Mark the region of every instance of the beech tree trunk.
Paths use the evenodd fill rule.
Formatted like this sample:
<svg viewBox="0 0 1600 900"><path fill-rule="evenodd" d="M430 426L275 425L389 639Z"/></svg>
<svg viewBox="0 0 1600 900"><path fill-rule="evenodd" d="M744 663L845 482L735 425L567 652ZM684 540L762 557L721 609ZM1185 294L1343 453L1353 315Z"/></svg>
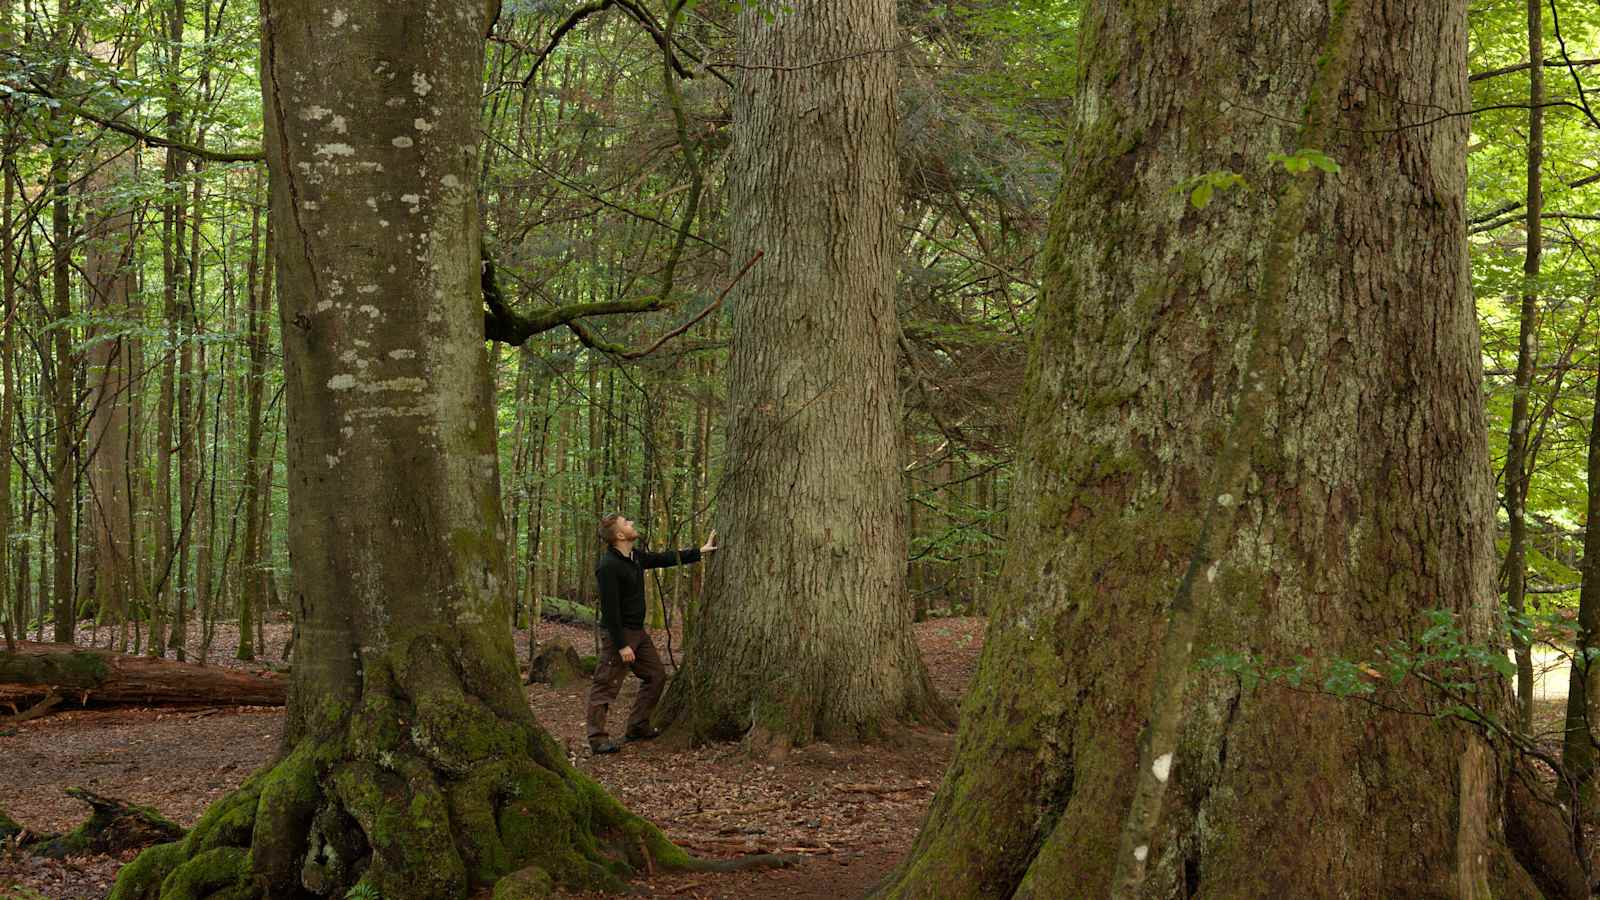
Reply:
<svg viewBox="0 0 1600 900"><path fill-rule="evenodd" d="M738 17L743 70L734 97L735 136L730 169L734 261L766 253L730 296L733 339L729 378L728 469L715 523L727 546L713 560L680 671L668 692L663 714L692 739L749 737L753 751L776 754L812 740L872 738L899 721L943 717L913 639L905 578L906 542L902 490L894 278L897 175L895 161L896 14L892 0L803 0L776 14L752 7Z"/></svg>
<svg viewBox="0 0 1600 900"><path fill-rule="evenodd" d="M1219 652L1250 652L1269 665L1371 658L1382 644L1417 641L1430 608L1452 612L1468 640L1496 644L1500 615L1493 575L1493 523L1476 322L1467 279L1464 219L1466 119L1429 112L1467 109L1465 0L1097 2L1086 4L1074 133L1046 249L1045 278L1026 393L1008 558L952 765L909 856L881 894L887 897L1274 897L1288 892L1345 897L1533 897L1539 890L1505 845L1505 760L1473 730L1452 720L1391 713L1355 700L1271 682L1246 691L1235 675L1193 671L1191 663ZM1300 151L1309 109L1329 111L1319 148L1343 165L1340 174L1290 174L1267 157ZM1249 179L1198 208L1174 185L1224 169ZM1123 844L1136 789L1155 803L1146 841ZM1494 677L1478 700L1489 715L1511 715L1505 681ZM1173 748L1141 765L1141 750L1159 739L1157 711L1171 712ZM1241 453L1239 487L1214 494L1219 459ZM1381 699L1413 705L1431 700L1412 680ZM1181 609L1179 585L1191 583L1193 604ZM1165 790L1144 794L1146 771ZM1193 641L1166 643L1183 626Z"/></svg>
<svg viewBox="0 0 1600 900"><path fill-rule="evenodd" d="M404 4L359 0L333 8L306 0L264 0L261 67L284 363L292 593L298 636L280 760L211 808L183 842L150 849L121 873L113 898L154 897L164 883L205 882L198 895L342 897L361 884L388 898L460 898L516 869L535 865L559 885L613 889L631 865L687 865L684 855L566 763L564 750L535 723L519 683L509 623L498 471L481 298L476 133L486 17L483 3L435 0Z"/></svg>
<svg viewBox="0 0 1600 900"><path fill-rule="evenodd" d="M133 565L134 536L129 471L130 459L137 459L131 440L131 410L137 394L133 335L124 333L134 321L132 306L134 236L132 210L125 204L100 200L100 211L89 225L85 269L86 305L101 322L91 334L86 355L89 415L85 449L89 479L88 501L95 545L95 588L99 620L115 628L117 649L126 650L128 620L134 596ZM90 194L101 195L131 175L134 161L132 152L124 152L100 167L91 180Z"/></svg>

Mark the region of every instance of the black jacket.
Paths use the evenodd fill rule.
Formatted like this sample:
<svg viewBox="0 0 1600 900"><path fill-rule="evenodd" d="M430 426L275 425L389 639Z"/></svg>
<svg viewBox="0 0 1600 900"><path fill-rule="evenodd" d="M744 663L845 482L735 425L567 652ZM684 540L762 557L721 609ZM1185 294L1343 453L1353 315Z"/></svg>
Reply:
<svg viewBox="0 0 1600 900"><path fill-rule="evenodd" d="M634 549L630 558L622 556L615 548L608 546L602 553L595 568L599 591L602 626L610 636L614 649L623 647L623 629L643 630L645 621L646 606L643 570L698 562L702 558L700 549L694 548L665 552L653 552Z"/></svg>

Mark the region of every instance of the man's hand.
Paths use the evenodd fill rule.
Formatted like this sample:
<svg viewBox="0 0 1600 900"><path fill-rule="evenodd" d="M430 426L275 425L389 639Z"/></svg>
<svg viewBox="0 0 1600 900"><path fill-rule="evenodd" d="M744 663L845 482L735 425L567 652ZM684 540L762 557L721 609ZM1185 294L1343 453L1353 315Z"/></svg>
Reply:
<svg viewBox="0 0 1600 900"><path fill-rule="evenodd" d="M700 549L703 554L712 553L718 550L717 537L716 532L713 528L705 543Z"/></svg>
<svg viewBox="0 0 1600 900"><path fill-rule="evenodd" d="M629 646L623 646L620 650L621 659L626 663L632 663L635 659L635 654L633 648Z"/></svg>

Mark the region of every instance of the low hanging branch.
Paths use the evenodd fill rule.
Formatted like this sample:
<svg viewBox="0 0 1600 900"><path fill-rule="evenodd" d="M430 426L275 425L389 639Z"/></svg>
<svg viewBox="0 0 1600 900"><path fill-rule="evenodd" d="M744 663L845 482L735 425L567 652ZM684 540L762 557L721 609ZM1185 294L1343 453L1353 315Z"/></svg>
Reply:
<svg viewBox="0 0 1600 900"><path fill-rule="evenodd" d="M667 304L661 296L650 296L624 301L572 304L554 307L534 315L523 315L510 308L505 302L499 286L494 258L486 246L482 248L481 286L485 308L485 339L519 347L532 336L584 317L652 311L664 308Z"/></svg>
<svg viewBox="0 0 1600 900"><path fill-rule="evenodd" d="M133 108L132 104L110 115L103 115L52 93L46 86L35 81L23 86L13 86L15 90L43 98L59 106L61 110L132 138L149 146L174 149L197 158L220 163L259 162L264 161L264 153L259 149L249 149L238 151L214 151L192 144L165 138L120 120L121 116Z"/></svg>
<svg viewBox="0 0 1600 900"><path fill-rule="evenodd" d="M578 320L590 316L660 310L669 306L659 296L651 296L629 301L617 301L557 306L533 316L524 316L510 309L505 303L498 283L494 260L486 247L483 251L482 288L486 308L485 321L485 339L520 346L531 336L564 325L570 329L586 347L626 360L639 359L656 351L669 340L680 335L718 309L726 296L763 255L765 251L757 251L740 269L710 305L686 322L663 335L647 347L636 350L608 342L594 335Z"/></svg>

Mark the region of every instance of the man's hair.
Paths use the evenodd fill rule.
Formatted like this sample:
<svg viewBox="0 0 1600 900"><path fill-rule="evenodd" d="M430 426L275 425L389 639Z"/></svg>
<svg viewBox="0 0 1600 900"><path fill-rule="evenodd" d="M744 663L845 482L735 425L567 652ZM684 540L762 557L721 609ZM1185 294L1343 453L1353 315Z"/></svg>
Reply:
<svg viewBox="0 0 1600 900"><path fill-rule="evenodd" d="M621 518L621 513L610 513L602 517L599 521L596 532L597 536L601 543L610 546L614 541L614 531L617 520Z"/></svg>

